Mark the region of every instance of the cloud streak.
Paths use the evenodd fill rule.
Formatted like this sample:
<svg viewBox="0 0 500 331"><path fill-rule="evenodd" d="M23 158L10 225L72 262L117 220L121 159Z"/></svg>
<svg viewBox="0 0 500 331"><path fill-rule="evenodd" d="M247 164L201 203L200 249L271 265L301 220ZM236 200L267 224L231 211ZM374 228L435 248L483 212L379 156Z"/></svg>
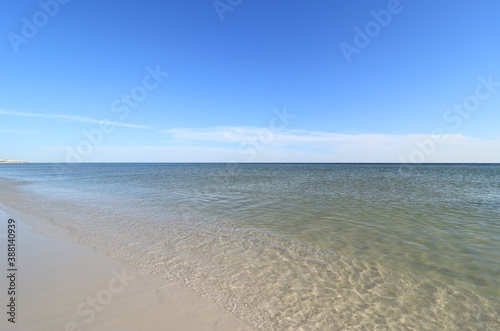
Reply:
<svg viewBox="0 0 500 331"><path fill-rule="evenodd" d="M172 141L189 142L202 141L225 142L242 142L248 140L258 139L259 135L268 134L269 130L265 128L255 127L217 127L208 129L190 128L177 128L162 130L161 132L166 134ZM355 140L381 140L390 136L379 134L347 134L300 130L283 130L279 132L273 132L273 143L290 145L299 144L317 144Z"/></svg>
<svg viewBox="0 0 500 331"><path fill-rule="evenodd" d="M103 124L136 129L150 129L149 126L134 124L118 122L107 120L101 120L93 118L79 116L60 114L42 114L38 113L18 112L14 112L10 111L0 110L0 115L8 116L12 116L34 118L40 118L51 119L64 120L68 121L77 122L97 124Z"/></svg>
<svg viewBox="0 0 500 331"><path fill-rule="evenodd" d="M339 143L346 144L353 144L358 143L370 146L392 143L397 144L403 144L427 137L431 135L423 134L391 135L383 134L349 134L329 132L298 130L281 130L283 131L273 133L273 139L272 144L277 145L310 145L323 146L334 145ZM238 143L259 139L258 136L267 131L266 128L252 127L217 127L208 129L192 128L177 128L162 130L161 132L165 134L171 142L205 142L210 141L215 142ZM467 137L459 134L447 134L443 136L443 140L452 141L461 141Z"/></svg>
<svg viewBox="0 0 500 331"><path fill-rule="evenodd" d="M326 132L301 130L288 130L284 129L279 132L273 132L273 138L264 143L258 141L268 129L263 127L249 127L225 126L212 128L173 128L161 131L162 143L131 146L116 144L104 146L95 146L90 156L84 160L88 162L311 162L340 163L344 162L431 163L500 163L500 139L481 139L460 134L444 134L437 140L432 134L412 134L400 135ZM30 157L30 161L39 161L64 162L64 159L58 159L58 155L64 155L67 150L66 146L46 146L38 159ZM426 156L419 158L411 157L416 153ZM49 161L47 155L52 155Z"/></svg>
<svg viewBox="0 0 500 331"><path fill-rule="evenodd" d="M317 131L295 130L284 130L273 133L272 141L264 146L261 150L255 149L256 161L276 162L401 162L415 151L425 152L432 147L432 152L425 155L421 162L500 162L500 140L485 140L458 134L445 134L437 138L430 134L414 134L398 135L376 134L349 134ZM197 128L175 128L160 131L166 136L166 142L170 146L188 145L192 147L198 147L221 144L232 145L232 149L248 154L255 145L251 143L259 140L266 128L252 127L216 127L203 129ZM228 153L234 154L231 148L227 148ZM237 160L246 160L240 156Z"/></svg>

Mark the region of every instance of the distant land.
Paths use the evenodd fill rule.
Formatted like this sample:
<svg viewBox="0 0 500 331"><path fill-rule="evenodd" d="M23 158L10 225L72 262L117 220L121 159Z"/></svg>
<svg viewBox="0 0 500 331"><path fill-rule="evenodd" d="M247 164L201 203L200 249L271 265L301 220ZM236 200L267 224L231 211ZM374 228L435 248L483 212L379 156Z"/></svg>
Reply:
<svg viewBox="0 0 500 331"><path fill-rule="evenodd" d="M24 163L27 161L17 160L10 160L0 159L0 163Z"/></svg>

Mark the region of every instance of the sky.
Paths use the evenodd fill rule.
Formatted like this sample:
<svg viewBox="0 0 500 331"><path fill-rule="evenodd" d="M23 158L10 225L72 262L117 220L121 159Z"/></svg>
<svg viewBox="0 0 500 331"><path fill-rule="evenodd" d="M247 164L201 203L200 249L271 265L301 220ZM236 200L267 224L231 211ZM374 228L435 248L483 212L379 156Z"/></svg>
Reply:
<svg viewBox="0 0 500 331"><path fill-rule="evenodd" d="M159 0L127 1L26 0L1 2L0 8L0 159L19 159L34 162L443 162L500 162L500 2L495 0L473 1L444 1L260 0Z"/></svg>

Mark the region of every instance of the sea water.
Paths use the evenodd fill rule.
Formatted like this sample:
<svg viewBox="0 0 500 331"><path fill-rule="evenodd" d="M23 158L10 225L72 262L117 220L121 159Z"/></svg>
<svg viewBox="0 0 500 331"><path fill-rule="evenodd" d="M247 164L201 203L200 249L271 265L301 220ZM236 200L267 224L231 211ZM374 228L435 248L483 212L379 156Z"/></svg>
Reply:
<svg viewBox="0 0 500 331"><path fill-rule="evenodd" d="M500 324L500 165L474 164L439 165L354 164L4 164L0 168L0 203L46 219L70 231L81 243L132 265L140 270L173 281L214 300L257 329L274 330L416 329L421 330L499 330Z"/></svg>

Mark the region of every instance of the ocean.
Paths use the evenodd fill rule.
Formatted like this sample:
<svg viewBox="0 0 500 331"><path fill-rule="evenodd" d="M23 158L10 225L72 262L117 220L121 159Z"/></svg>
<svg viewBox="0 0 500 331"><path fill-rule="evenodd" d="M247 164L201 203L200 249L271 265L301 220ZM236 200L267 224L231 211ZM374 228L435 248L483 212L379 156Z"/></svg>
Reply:
<svg viewBox="0 0 500 331"><path fill-rule="evenodd" d="M427 164L423 165L375 164L1 164L0 169L0 202L4 205L45 219L68 230L81 243L101 253L121 260L140 270L179 284L217 302L257 329L270 330L355 330L360 329L403 330L500 330L500 165L484 164Z"/></svg>

